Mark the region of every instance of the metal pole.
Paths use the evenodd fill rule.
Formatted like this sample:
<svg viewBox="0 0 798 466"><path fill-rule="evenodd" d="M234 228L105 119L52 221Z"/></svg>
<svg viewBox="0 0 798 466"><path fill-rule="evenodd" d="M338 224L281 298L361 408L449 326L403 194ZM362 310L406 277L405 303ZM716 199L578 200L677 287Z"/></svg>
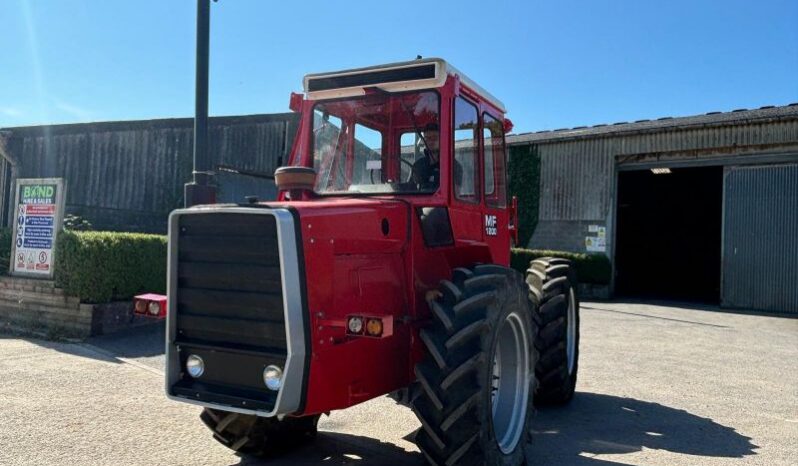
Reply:
<svg viewBox="0 0 798 466"><path fill-rule="evenodd" d="M210 0L197 0L196 72L195 89L195 108L193 162L193 181L185 185L185 206L190 207L194 205L215 203L216 197L216 190L213 184L213 174L208 152L208 106L209 60Z"/></svg>

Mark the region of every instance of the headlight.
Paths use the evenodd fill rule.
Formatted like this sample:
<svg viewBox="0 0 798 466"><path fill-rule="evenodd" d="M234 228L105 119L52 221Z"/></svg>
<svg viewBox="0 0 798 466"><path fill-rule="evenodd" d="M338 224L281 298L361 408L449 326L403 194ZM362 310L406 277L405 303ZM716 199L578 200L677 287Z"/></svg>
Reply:
<svg viewBox="0 0 798 466"><path fill-rule="evenodd" d="M264 369L263 374L263 378L264 382L268 389L275 391L279 390L281 386L281 381L283 373L281 368L275 365L269 365Z"/></svg>
<svg viewBox="0 0 798 466"><path fill-rule="evenodd" d="M186 361L186 369L190 376L194 378L200 377L204 372L204 363L203 359L199 356L191 354L193 355L189 355Z"/></svg>
<svg viewBox="0 0 798 466"><path fill-rule="evenodd" d="M148 312L152 315L159 315L161 311L160 303L156 301L153 301L149 303L148 308Z"/></svg>
<svg viewBox="0 0 798 466"><path fill-rule="evenodd" d="M348 329L350 333L354 334L358 334L362 332L363 328L363 319L360 317L350 317L348 323Z"/></svg>

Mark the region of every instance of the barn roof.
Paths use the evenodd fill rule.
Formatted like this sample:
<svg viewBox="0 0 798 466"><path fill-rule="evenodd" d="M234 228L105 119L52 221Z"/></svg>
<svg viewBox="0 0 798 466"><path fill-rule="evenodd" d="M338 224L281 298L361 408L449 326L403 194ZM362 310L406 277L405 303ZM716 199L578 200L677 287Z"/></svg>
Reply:
<svg viewBox="0 0 798 466"><path fill-rule="evenodd" d="M584 126L546 131L531 132L507 135L507 144L539 143L559 141L574 139L591 138L682 129L711 126L722 126L733 124L774 121L772 120L798 119L798 102L782 106L767 106L756 109L739 109L727 112L710 112L700 115L680 117L665 117L652 120L640 120L632 122L621 122L610 124L601 124L588 127Z"/></svg>

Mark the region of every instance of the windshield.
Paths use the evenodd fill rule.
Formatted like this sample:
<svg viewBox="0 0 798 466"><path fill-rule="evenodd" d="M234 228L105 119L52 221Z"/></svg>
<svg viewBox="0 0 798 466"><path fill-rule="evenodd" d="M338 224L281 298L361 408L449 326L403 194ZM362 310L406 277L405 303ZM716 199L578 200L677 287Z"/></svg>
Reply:
<svg viewBox="0 0 798 466"><path fill-rule="evenodd" d="M439 185L439 95L432 91L399 94L377 93L346 99L318 103L314 108L312 146L314 167L317 173L316 192L320 194L346 194L431 193L436 191Z"/></svg>

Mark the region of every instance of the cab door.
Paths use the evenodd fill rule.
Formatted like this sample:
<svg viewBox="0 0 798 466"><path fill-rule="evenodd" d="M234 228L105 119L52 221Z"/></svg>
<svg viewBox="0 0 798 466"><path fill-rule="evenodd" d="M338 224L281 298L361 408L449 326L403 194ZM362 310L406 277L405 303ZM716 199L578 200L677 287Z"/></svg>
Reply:
<svg viewBox="0 0 798 466"><path fill-rule="evenodd" d="M450 172L453 198L450 209L450 217L455 240L470 243L484 243L484 236L482 230L484 208L481 199L482 190L481 183L479 144L479 115L478 106L462 96L458 96L454 98L453 136L451 140L453 145L452 152L453 157Z"/></svg>
<svg viewBox="0 0 798 466"><path fill-rule="evenodd" d="M510 235L509 228L509 214L507 206L507 153L505 145L503 119L495 117L486 111L481 114L481 134L480 155L482 171L483 201L483 210L482 227L483 241L489 246L494 262L505 265L509 264Z"/></svg>

